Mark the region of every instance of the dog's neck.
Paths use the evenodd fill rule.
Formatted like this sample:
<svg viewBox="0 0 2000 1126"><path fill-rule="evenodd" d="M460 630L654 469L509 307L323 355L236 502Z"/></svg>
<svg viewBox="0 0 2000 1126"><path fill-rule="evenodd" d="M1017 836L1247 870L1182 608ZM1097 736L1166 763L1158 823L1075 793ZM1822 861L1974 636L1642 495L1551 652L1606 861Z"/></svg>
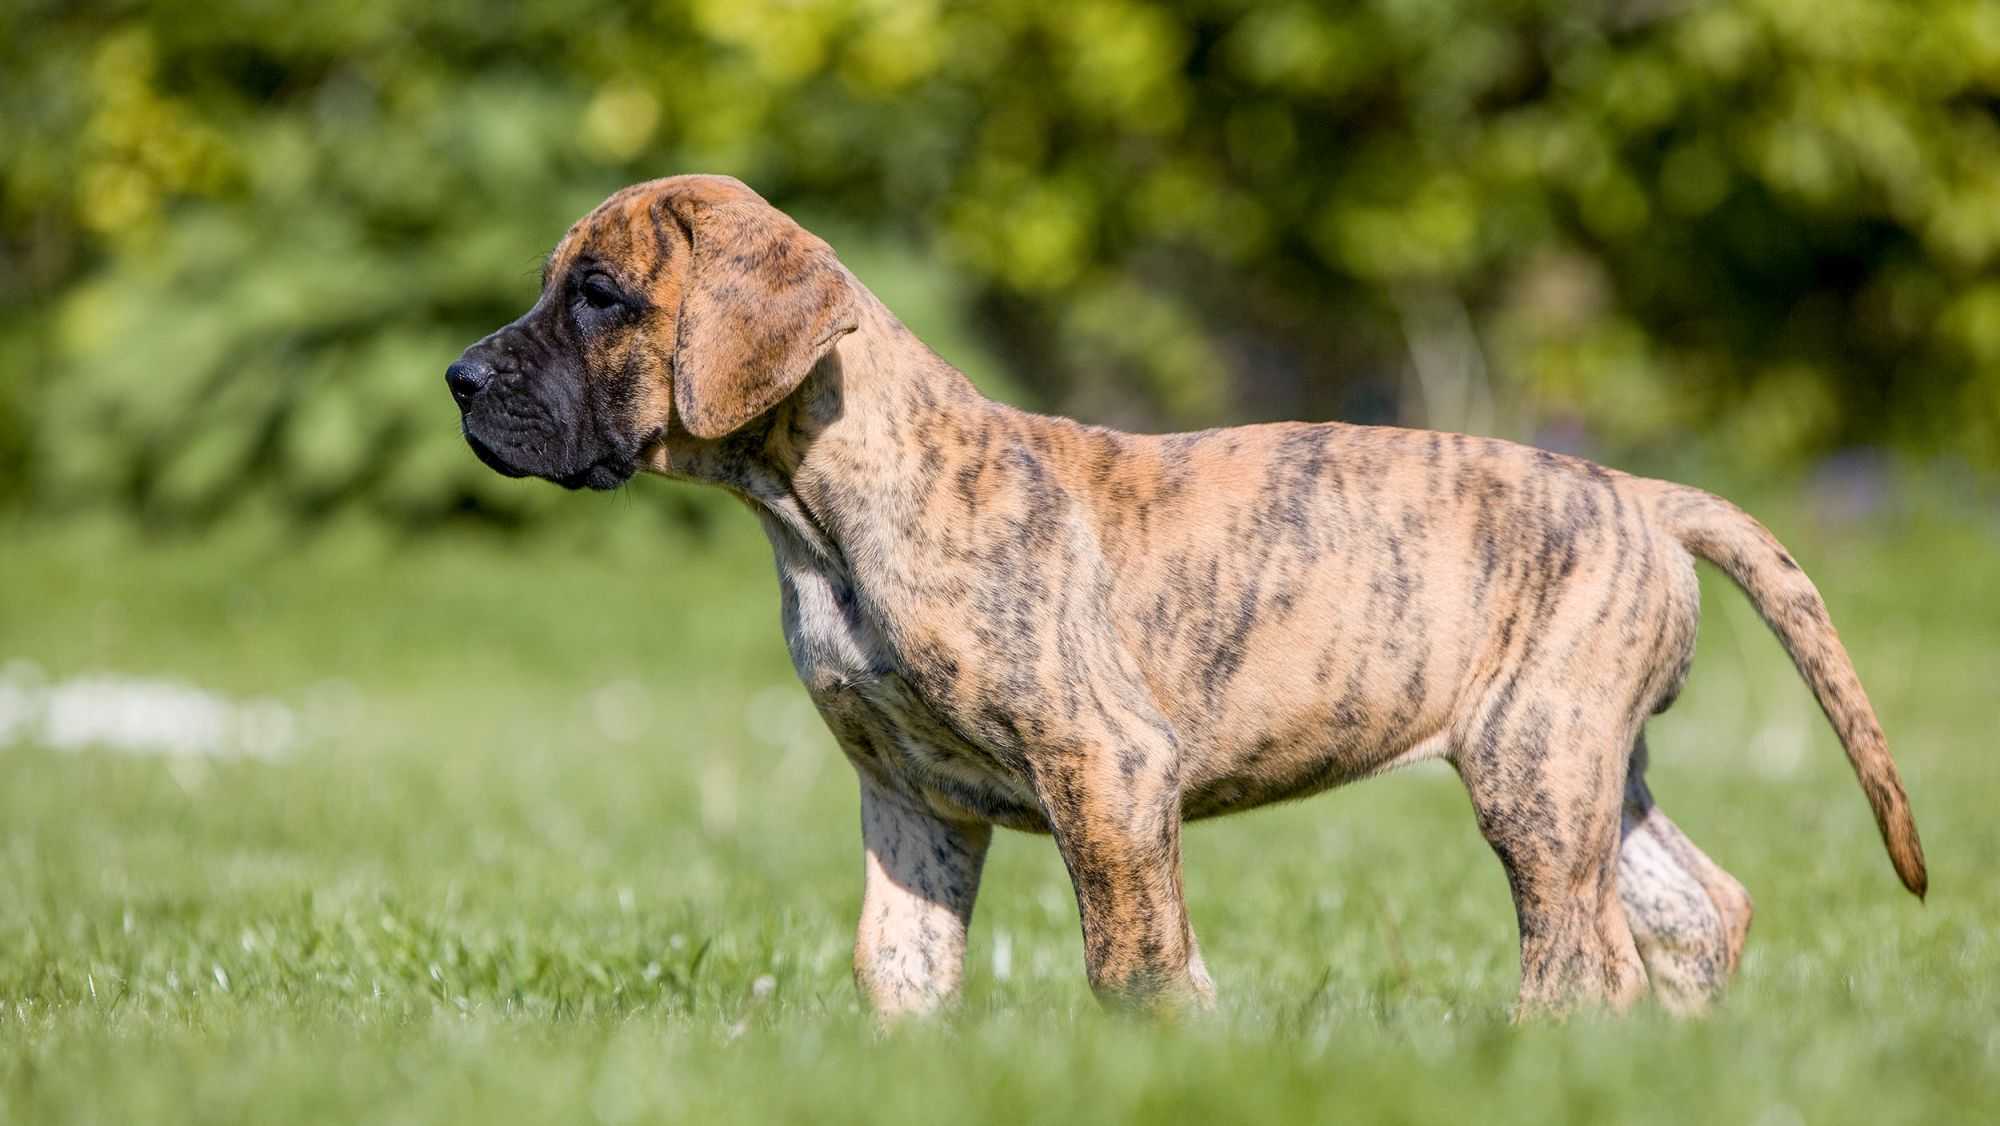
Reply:
<svg viewBox="0 0 2000 1126"><path fill-rule="evenodd" d="M970 432L985 414L1008 409L981 396L964 375L929 350L882 304L869 294L861 301L857 329L840 340L816 365L795 391L755 425L715 442L669 439L652 468L668 476L721 486L747 502L759 513L781 556L803 553L848 572L850 552L883 543L911 521L936 473L926 471L926 453L953 434Z"/></svg>

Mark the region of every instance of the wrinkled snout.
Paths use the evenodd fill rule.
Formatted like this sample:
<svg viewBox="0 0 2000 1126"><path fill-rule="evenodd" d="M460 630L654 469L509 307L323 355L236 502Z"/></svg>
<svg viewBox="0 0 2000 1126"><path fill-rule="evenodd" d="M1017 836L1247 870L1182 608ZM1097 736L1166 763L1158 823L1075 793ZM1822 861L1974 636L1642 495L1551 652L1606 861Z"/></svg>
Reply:
<svg viewBox="0 0 2000 1126"><path fill-rule="evenodd" d="M446 381L451 394L462 411L469 409L473 401L493 379L496 370L489 360L474 356L469 350L447 368Z"/></svg>
<svg viewBox="0 0 2000 1126"><path fill-rule="evenodd" d="M600 424L602 406L595 398L572 347L550 345L557 333L526 330L517 322L466 349L446 370L446 384L461 413L461 430L470 448L486 466L508 477L536 476L572 488L613 489L628 480L637 470L635 456L642 442Z"/></svg>
<svg viewBox="0 0 2000 1126"><path fill-rule="evenodd" d="M487 342L483 341L468 349L446 369L446 384L461 413L462 432L469 445L484 464L505 476L520 477L532 472L516 466L514 458L503 454L497 446L510 446L510 435L504 426L495 428L493 416L505 417L504 404L496 403L497 393L492 390L500 382L501 370L488 354ZM482 430L491 435L490 441Z"/></svg>

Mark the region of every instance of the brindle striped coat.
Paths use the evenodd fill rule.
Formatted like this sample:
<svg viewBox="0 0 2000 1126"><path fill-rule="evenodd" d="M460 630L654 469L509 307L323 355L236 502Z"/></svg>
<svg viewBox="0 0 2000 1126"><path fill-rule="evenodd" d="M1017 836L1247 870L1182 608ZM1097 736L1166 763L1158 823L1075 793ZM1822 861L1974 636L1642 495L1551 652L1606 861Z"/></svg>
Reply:
<svg viewBox="0 0 2000 1126"><path fill-rule="evenodd" d="M1698 611L1695 557L1716 561L1747 593L1784 643L1842 739L1904 884L1922 895L1926 878L1916 829L1881 731L1814 586L1757 522L1715 496L1501 441L1381 427L1281 424L1166 436L1130 435L989 402L914 336L813 237L733 179L691 175L626 188L574 226L548 262L542 297L524 317L473 346L448 373L470 443L497 470L610 489L641 469L730 489L761 518L779 562L785 632L798 673L860 778L866 885L854 969L864 997L884 1016L939 1009L958 994L967 928L992 825L1052 833L1075 883L1091 985L1107 1003L1161 1011L1206 1004L1214 996L1183 903L1179 863L1181 822L1304 795L1429 757L1454 765L1510 881L1521 927L1521 1011L1562 1011L1580 999L1622 1005L1647 988L1682 1010L1718 997L1737 963L1752 909L1743 888L1668 821L1644 786L1644 719L1672 703L1693 655Z"/></svg>

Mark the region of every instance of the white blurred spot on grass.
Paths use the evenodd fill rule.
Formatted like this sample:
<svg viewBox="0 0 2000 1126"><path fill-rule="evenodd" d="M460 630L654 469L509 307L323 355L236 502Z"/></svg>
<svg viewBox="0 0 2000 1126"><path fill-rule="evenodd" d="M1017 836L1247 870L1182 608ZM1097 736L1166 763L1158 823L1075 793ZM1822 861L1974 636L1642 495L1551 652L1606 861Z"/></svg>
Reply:
<svg viewBox="0 0 2000 1126"><path fill-rule="evenodd" d="M636 741L647 731L653 719L653 705L647 689L635 680L621 679L607 683L596 690L591 697L591 712L601 734L612 742L629 743Z"/></svg>
<svg viewBox="0 0 2000 1126"><path fill-rule="evenodd" d="M95 671L53 681L34 663L17 659L0 668L0 748L31 743L57 750L103 749L127 753L190 757L237 757L276 759L293 749L305 733L294 710L270 696L236 700L180 681ZM352 685L323 682L308 693L311 734L338 734L352 729L360 702Z"/></svg>

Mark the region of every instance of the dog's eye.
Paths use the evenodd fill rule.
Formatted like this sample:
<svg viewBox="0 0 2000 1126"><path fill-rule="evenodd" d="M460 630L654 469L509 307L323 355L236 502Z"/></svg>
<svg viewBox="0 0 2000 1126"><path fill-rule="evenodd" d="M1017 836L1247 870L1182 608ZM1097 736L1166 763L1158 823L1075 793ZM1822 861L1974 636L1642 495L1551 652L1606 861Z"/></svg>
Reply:
<svg viewBox="0 0 2000 1126"><path fill-rule="evenodd" d="M596 276L585 277L579 284L578 292L581 299L588 307L601 310L613 308L622 304L622 298L619 292L603 279Z"/></svg>

